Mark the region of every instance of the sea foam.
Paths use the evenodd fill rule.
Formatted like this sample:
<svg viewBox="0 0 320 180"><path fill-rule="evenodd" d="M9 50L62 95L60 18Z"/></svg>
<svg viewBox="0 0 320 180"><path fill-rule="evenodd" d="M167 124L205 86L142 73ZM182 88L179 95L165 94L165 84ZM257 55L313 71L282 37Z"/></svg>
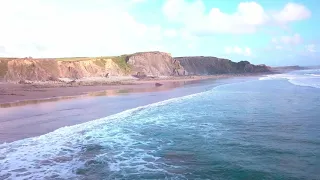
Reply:
<svg viewBox="0 0 320 180"><path fill-rule="evenodd" d="M316 88L320 88L320 74L318 74L316 73L320 71L318 70L309 70L310 73L303 73L305 74L297 73L279 74L271 75L267 75L263 77L260 77L259 80L270 80L285 79L289 82L294 85L301 86L311 87ZM313 72L315 73L312 73Z"/></svg>
<svg viewBox="0 0 320 180"><path fill-rule="evenodd" d="M158 157L153 156L143 150L136 148L130 150L138 155L134 157L122 157L123 152L114 152L113 156L117 158L107 160L109 154L102 154L96 157L87 158L86 149L99 150L99 145L104 145L113 149L118 146L121 147L131 147L135 146L136 140L132 138L140 136L129 129L117 128L118 121L125 121L136 115L142 114L156 108L167 105L171 103L178 103L185 100L200 96L207 92L202 92L196 94L175 98L148 105L135 108L113 115L73 126L68 126L60 128L50 133L36 137L24 139L10 143L6 143L0 144L0 178L29 179L34 179L57 178L61 177L66 178L76 178L79 169L83 168L83 164L95 162L103 163L107 162L110 172L120 170L120 166L129 166L138 170L142 168L148 169L152 172L152 162L147 160L157 160ZM163 143L170 143L169 141Z"/></svg>

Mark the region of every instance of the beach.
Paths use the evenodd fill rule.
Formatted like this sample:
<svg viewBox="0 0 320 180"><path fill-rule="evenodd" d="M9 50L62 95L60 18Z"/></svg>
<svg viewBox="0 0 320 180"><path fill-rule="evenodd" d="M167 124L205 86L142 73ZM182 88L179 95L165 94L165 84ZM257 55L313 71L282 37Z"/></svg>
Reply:
<svg viewBox="0 0 320 180"><path fill-rule="evenodd" d="M107 95L117 94L118 91L143 92L164 90L177 87L182 85L187 82L196 81L209 78L214 79L224 78L229 76L197 76L193 77L185 77L154 79L137 79L129 78L124 80L120 80L117 78L112 78L106 79L100 78L96 78L93 80L79 80L73 84L66 82L33 82L21 84L17 83L8 83L4 82L0 83L0 107L5 107L9 106L22 105L35 102L53 101L65 98L74 98L78 96L87 95L93 95L97 92L106 92L106 96ZM157 82L160 85L156 85Z"/></svg>
<svg viewBox="0 0 320 180"><path fill-rule="evenodd" d="M57 101L59 100L76 98L82 96L110 96L118 94L122 92L129 92L133 93L138 92L148 92L169 90L175 88L180 87L186 84L195 83L208 79L214 80L239 77L246 77L261 76L265 74L224 74L222 75L189 76L173 77L147 78L139 79L130 77L124 78L115 77L106 79L101 77L93 78L86 78L78 80L74 83L64 82L52 82L48 81L42 82L14 83L0 82L0 108L3 108L15 106L20 106L44 102Z"/></svg>
<svg viewBox="0 0 320 180"><path fill-rule="evenodd" d="M69 126L104 117L113 114L118 113L124 110L168 99L202 91L205 86L213 86L229 82L225 80L237 77L224 75L222 76L204 76L183 78L159 79L151 79L135 81L129 81L112 84L82 86L78 85L69 86L52 84L43 84L36 86L33 84L2 84L2 89L6 89L7 95L1 95L0 122L0 143L16 141L24 138L33 137L48 133L65 126ZM155 83L161 83L161 86L156 86ZM250 77L242 77L242 79L247 79Z"/></svg>

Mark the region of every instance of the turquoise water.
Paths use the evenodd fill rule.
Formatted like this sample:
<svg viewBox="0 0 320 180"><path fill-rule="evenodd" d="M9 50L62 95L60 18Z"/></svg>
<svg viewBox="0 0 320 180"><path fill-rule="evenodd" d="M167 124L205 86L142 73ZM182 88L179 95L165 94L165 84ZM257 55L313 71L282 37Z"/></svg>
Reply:
<svg viewBox="0 0 320 180"><path fill-rule="evenodd" d="M237 82L212 88L200 93L172 99L132 109L100 119L74 126L62 128L48 134L34 138L17 141L0 145L0 179L153 179L320 179L320 89L316 86L320 84L319 70L295 72L283 75L273 75L244 82Z"/></svg>

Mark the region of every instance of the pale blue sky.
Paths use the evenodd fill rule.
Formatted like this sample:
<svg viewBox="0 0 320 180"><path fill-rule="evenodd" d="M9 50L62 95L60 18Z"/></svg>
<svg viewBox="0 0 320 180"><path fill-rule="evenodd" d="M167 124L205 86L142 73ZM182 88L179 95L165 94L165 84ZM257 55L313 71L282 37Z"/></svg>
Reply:
<svg viewBox="0 0 320 180"><path fill-rule="evenodd" d="M224 57L235 61L248 60L258 64L262 63L270 65L313 65L320 64L320 33L320 13L316 9L320 4L318 0L302 0L298 1L274 0L243 1L237 0L104 0L12 0L10 1L0 1L0 22L4 28L0 28L0 56L14 56L23 57L27 56L40 57L91 56L118 55L120 54L154 50L170 52L173 56L192 56L196 55Z"/></svg>

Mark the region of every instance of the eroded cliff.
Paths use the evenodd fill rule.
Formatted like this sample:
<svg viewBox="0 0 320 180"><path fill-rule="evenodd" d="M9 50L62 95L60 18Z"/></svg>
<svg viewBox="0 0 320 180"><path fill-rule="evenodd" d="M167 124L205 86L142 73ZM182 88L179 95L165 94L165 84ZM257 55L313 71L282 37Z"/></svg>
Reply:
<svg viewBox="0 0 320 180"><path fill-rule="evenodd" d="M105 58L94 58L78 59L74 60L72 59L68 60L62 59L34 59L30 58L16 59L11 58L9 59L4 59L0 60L0 78L6 81L18 81L22 80L39 81L57 80L59 78L72 78L74 79L86 77L93 77L110 75L119 76L125 75L127 73L126 70L121 68L113 59Z"/></svg>
<svg viewBox="0 0 320 180"><path fill-rule="evenodd" d="M146 52L136 53L128 56L126 62L132 67L131 72L134 75L159 76L167 76L184 75L184 70L182 66L180 66L180 63L172 58L170 54L162 52L154 51L156 52Z"/></svg>

